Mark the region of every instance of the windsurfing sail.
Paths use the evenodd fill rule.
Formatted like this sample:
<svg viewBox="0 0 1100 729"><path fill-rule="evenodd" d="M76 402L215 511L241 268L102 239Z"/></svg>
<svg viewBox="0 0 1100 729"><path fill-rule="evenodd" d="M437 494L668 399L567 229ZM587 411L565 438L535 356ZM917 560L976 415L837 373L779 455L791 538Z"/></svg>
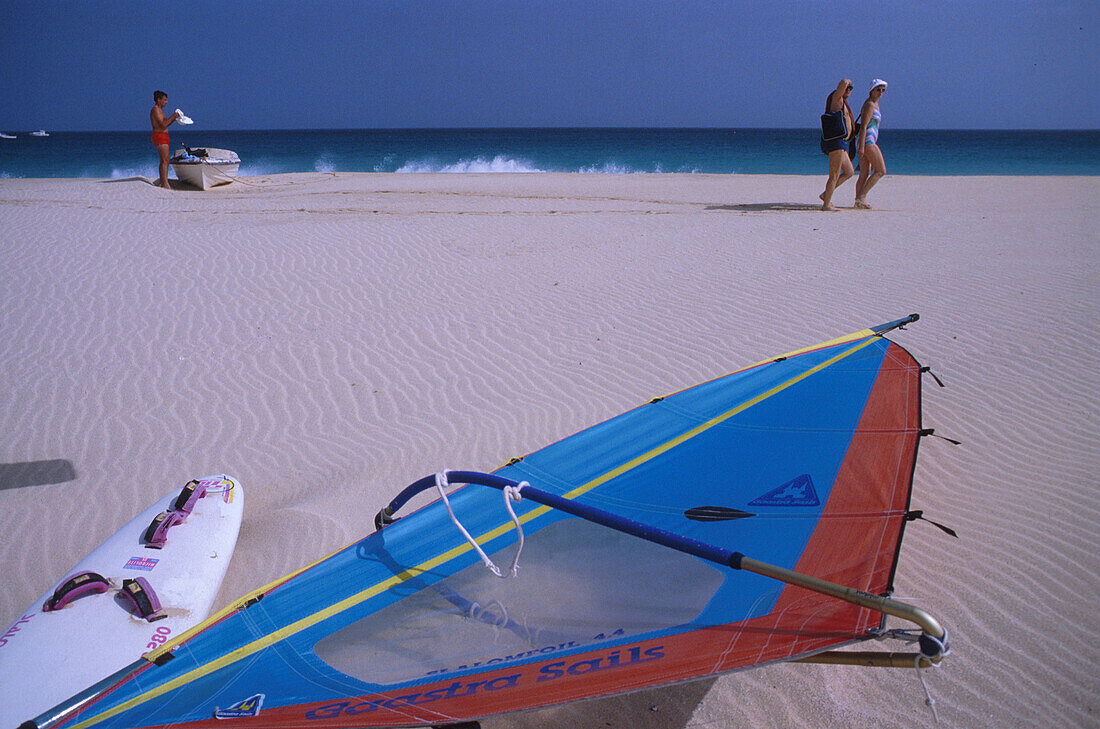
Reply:
<svg viewBox="0 0 1100 729"><path fill-rule="evenodd" d="M946 632L924 611L889 598L909 504L921 426L921 368L910 354L883 335L917 319L913 316L769 360L646 404L511 462L491 474L457 471L426 477L408 487L378 515L380 529L352 545L241 599L215 617L25 727L364 727L439 725L704 677L771 662L826 657L837 647L881 636L887 613L915 622L921 631L917 664L930 665L946 652ZM400 508L419 491L435 489L443 497L407 515Z"/></svg>

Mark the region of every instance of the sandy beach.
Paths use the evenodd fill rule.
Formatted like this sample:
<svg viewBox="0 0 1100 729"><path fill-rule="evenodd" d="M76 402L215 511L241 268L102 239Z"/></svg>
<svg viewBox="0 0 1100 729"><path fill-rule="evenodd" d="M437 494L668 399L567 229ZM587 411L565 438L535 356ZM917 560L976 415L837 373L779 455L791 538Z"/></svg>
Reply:
<svg viewBox="0 0 1100 729"><path fill-rule="evenodd" d="M875 210L852 210L853 182L838 190L836 214L817 211L825 176L721 175L428 175L304 173L251 178L207 192L157 189L144 180L0 180L0 585L0 624L6 625L90 550L166 491L197 476L226 471L242 481L248 500L238 547L215 608L370 532L374 515L403 485L442 468L488 469L661 395L774 355L918 312L922 320L892 336L944 382L924 381L924 424L963 445L927 437L918 460L912 507L959 532L955 540L923 521L908 526L896 581L899 592L946 623L954 651L938 670L924 673L943 727L1100 727L1100 488L1100 338L1094 324L1100 314L1100 177L886 177L868 197ZM485 721L485 728L935 727L915 671L783 664L673 687Z"/></svg>

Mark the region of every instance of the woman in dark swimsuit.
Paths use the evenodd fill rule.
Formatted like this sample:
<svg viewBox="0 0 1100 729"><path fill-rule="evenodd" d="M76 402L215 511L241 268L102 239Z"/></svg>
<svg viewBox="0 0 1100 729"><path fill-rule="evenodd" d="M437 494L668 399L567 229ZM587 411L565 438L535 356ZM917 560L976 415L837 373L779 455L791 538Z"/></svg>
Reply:
<svg viewBox="0 0 1100 729"><path fill-rule="evenodd" d="M822 201L822 211L837 211L836 207L832 205L831 199L836 188L855 174L848 152L849 143L854 127L854 117L847 100L853 88L850 79L843 79L835 90L828 95L826 106L826 112L837 112L843 110L845 124L846 136L828 141L823 138L821 144L822 152L829 156L829 177L824 191L819 197Z"/></svg>

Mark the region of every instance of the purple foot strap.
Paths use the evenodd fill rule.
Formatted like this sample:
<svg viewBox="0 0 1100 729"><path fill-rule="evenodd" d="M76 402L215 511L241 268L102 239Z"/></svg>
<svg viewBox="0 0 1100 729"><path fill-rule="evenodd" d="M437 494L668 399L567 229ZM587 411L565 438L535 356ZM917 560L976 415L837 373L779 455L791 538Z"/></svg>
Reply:
<svg viewBox="0 0 1100 729"><path fill-rule="evenodd" d="M85 571L73 575L56 588L52 596L46 600L43 606L43 611L48 612L62 609L72 601L89 594L95 594L102 593L111 588L108 580L98 573L90 571Z"/></svg>

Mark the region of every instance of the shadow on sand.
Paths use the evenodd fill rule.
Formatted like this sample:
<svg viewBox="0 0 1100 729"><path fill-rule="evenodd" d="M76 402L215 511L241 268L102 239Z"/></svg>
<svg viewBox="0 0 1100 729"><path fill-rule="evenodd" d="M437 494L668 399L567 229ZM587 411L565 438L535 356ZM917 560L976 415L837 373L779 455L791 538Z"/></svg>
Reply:
<svg viewBox="0 0 1100 729"><path fill-rule="evenodd" d="M822 208L820 204L781 202L773 202L769 203L735 204L706 206L705 210L721 210L743 212L781 212L804 211L818 211Z"/></svg>
<svg viewBox="0 0 1100 729"><path fill-rule="evenodd" d="M151 186L159 188L159 180L142 176L130 176L132 177L106 179L98 181L102 184L110 184L128 182L142 182ZM196 188L177 179L169 178L169 188L172 190L196 190Z"/></svg>
<svg viewBox="0 0 1100 729"><path fill-rule="evenodd" d="M578 727L630 727L634 729L674 729L688 726L696 709L703 701L716 679L712 677L679 684L643 690L623 695L594 699L527 712L510 714L505 717L494 717L481 720L482 729L572 729Z"/></svg>
<svg viewBox="0 0 1100 729"><path fill-rule="evenodd" d="M77 476L74 466L70 461L62 459L5 464L0 463L0 491L39 485L56 484L74 480Z"/></svg>

